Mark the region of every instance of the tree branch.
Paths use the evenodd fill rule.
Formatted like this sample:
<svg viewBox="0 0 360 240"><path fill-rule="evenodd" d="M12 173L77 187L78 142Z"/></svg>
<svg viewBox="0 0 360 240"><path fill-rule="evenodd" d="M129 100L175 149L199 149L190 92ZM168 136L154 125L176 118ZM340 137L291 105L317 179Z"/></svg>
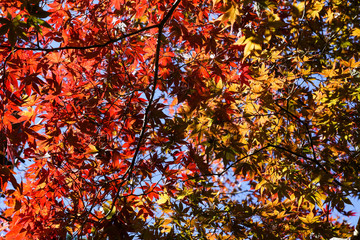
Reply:
<svg viewBox="0 0 360 240"><path fill-rule="evenodd" d="M276 103L275 103L280 109L284 111L292 117L298 121L303 125L305 126L307 134L309 139L309 143L311 147L313 156L312 158L296 153L285 148L277 145L274 145L270 144L271 146L276 148L281 149L299 157L309 160L317 165L320 169L333 178L334 182L339 186L349 189L349 188L340 183L337 179L335 179L331 173L317 160L316 154L313 142L309 128L307 123L302 120L297 116L289 111L289 110L284 108L278 104Z"/></svg>
<svg viewBox="0 0 360 240"><path fill-rule="evenodd" d="M346 188L348 188L345 186L336 179L333 176L318 160L305 156L302 155L297 153L278 145L269 144L269 146L285 151L291 154L301 158L306 159L311 161L320 167L322 171L323 171L327 174L332 177L333 181L339 186Z"/></svg>
<svg viewBox="0 0 360 240"><path fill-rule="evenodd" d="M0 218L9 222L12 220L9 218L3 217L5 216L0 215Z"/></svg>
<svg viewBox="0 0 360 240"><path fill-rule="evenodd" d="M146 131L147 126L149 119L150 109L151 109L155 94L157 82L158 82L159 62L161 46L161 39L162 33L164 26L167 21L171 16L181 1L182 0L177 0L174 4L170 10L163 19L158 25L156 25L159 29L157 40L157 45L156 49L155 56L154 78L152 84L153 87L150 98L144 113L143 122L140 133L137 145L130 165L122 177L122 180L119 185L114 199L113 198L111 209L113 209L118 198L119 198L122 185L131 178L132 172L143 141ZM110 215L111 211L102 218L104 219Z"/></svg>
<svg viewBox="0 0 360 240"><path fill-rule="evenodd" d="M182 0L177 0L171 9L160 23L159 26L159 30L157 40L157 46L155 56L155 60L154 79L152 85L153 87L149 101L145 110L142 127L141 130L137 146L130 166L124 175L124 177L127 173L132 172L137 156L139 153L140 147L146 131L146 127L149 120L149 115L155 95L157 82L158 82L159 62L161 46L161 37L163 29L164 26L166 22L170 17L180 2ZM128 176L128 181L130 178L130 173Z"/></svg>
<svg viewBox="0 0 360 240"><path fill-rule="evenodd" d="M6 45L0 45L0 48L5 48L17 50L22 50L41 51L50 52L54 51L65 50L73 49L74 50L79 49L77 50L82 50L100 47L104 47L110 44L117 42L126 38L129 37L133 36L145 31L155 28L159 28L163 21L161 23L143 28L138 30L131 33L125 34L118 38L109 40L106 42L102 44L97 44L86 46L68 46L53 48L43 48L35 47L37 48L25 47L18 47L14 46L14 47Z"/></svg>

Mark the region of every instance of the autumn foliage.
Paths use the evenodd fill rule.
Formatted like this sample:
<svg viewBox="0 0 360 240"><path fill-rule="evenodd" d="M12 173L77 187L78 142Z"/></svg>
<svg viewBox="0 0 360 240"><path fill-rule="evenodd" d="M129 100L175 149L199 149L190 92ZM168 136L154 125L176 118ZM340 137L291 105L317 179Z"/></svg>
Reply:
<svg viewBox="0 0 360 240"><path fill-rule="evenodd" d="M295 1L275 0L128 0L106 0L98 1L76 0L1 0L0 5L0 179L2 199L1 230L6 239L301 239L328 239L332 237L351 237L355 228L347 222L346 217L355 214L344 209L351 203L350 199L359 198L360 180L360 43L360 11L356 1L328 0ZM345 219L336 217L335 208Z"/></svg>

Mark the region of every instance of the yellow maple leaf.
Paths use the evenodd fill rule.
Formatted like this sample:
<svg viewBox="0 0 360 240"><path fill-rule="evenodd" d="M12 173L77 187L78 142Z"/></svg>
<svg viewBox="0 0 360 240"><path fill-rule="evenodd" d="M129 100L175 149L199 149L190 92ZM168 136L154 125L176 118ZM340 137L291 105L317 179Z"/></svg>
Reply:
<svg viewBox="0 0 360 240"><path fill-rule="evenodd" d="M295 12L297 16L302 16L303 12L305 8L305 2L301 2L299 3L295 3L293 7L294 7Z"/></svg>
<svg viewBox="0 0 360 240"><path fill-rule="evenodd" d="M93 154L98 152L100 151L96 148L97 147L91 144L89 144L88 146L88 150L84 153L87 154Z"/></svg>
<svg viewBox="0 0 360 240"><path fill-rule="evenodd" d="M309 12L310 12L310 16L314 18L319 18L319 14L322 9L324 5L324 3L317 1L314 5Z"/></svg>
<svg viewBox="0 0 360 240"><path fill-rule="evenodd" d="M352 58L348 61L344 61L344 60L340 62L343 64L343 65L349 68L355 68L359 67L360 63L360 62L356 62L354 58Z"/></svg>
<svg viewBox="0 0 360 240"><path fill-rule="evenodd" d="M329 8L325 17L326 19L326 21L324 22L331 23L334 18L334 12Z"/></svg>
<svg viewBox="0 0 360 240"><path fill-rule="evenodd" d="M245 36L243 36L234 43L234 45L245 45L244 52L244 59L248 56L254 51L261 51L262 49L261 43L254 37L245 38Z"/></svg>
<svg viewBox="0 0 360 240"><path fill-rule="evenodd" d="M33 108L32 107L28 107L27 110L20 112L19 115L21 116L19 120L20 121L34 121L35 119L35 112Z"/></svg>
<svg viewBox="0 0 360 240"><path fill-rule="evenodd" d="M157 202L159 205L164 204L170 199L169 195L165 193L161 195L160 196L160 197L158 201Z"/></svg>
<svg viewBox="0 0 360 240"><path fill-rule="evenodd" d="M229 23L230 21L231 31L232 33L232 28L234 23L235 23L237 16L241 15L240 14L238 7L236 3L233 3L227 10L224 14L220 16L217 20L219 20L226 25L228 21Z"/></svg>
<svg viewBox="0 0 360 240"><path fill-rule="evenodd" d="M352 33L353 36L360 37L360 28L354 28L353 32Z"/></svg>
<svg viewBox="0 0 360 240"><path fill-rule="evenodd" d="M311 212L305 217L299 217L300 220L306 224L309 224L317 222L319 218L319 216L314 216L313 212Z"/></svg>

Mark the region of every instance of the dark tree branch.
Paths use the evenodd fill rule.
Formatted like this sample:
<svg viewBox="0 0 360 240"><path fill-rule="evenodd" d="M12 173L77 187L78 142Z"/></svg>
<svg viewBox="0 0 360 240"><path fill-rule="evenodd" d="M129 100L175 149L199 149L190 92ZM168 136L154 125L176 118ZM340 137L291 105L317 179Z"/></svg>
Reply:
<svg viewBox="0 0 360 240"><path fill-rule="evenodd" d="M14 47L6 45L0 45L0 48L8 48L9 50L13 49L18 50L22 50L41 51L50 52L54 51L65 50L71 50L69 49L78 50L82 50L95 48L100 47L100 48L119 41L125 39L125 38L133 36L145 31L155 28L159 28L161 26L162 22L158 24L154 25L143 28L138 30L131 33L125 34L120 37L115 39L111 39L106 42L102 44L97 44L86 46L68 46L53 48L43 48L35 47L37 48L25 47Z"/></svg>
<svg viewBox="0 0 360 240"><path fill-rule="evenodd" d="M0 218L9 222L12 220L9 218L3 217L5 216L0 215Z"/></svg>
<svg viewBox="0 0 360 240"><path fill-rule="evenodd" d="M157 40L157 46L155 56L155 60L154 79L152 83L153 88L151 94L150 98L144 113L143 122L141 130L139 137L138 143L136 147L135 152L130 165L126 172L124 174L122 178L125 179L129 180L138 155L145 135L147 124L149 120L149 116L150 110L151 109L155 94L156 90L156 87L158 80L159 62L161 46L161 37L163 29L164 26L166 22L170 17L180 2L182 0L177 0L173 6L164 18L160 23L158 27L159 27L159 30Z"/></svg>
<svg viewBox="0 0 360 240"><path fill-rule="evenodd" d="M190 177L184 181L187 181L200 178L202 177L206 177L217 176L219 177L226 173L229 169L233 167L237 164L243 160L256 154L272 146L268 145L263 147L253 151L253 152L242 157L238 159L223 170L221 172L217 173L203 174L198 176Z"/></svg>
<svg viewBox="0 0 360 240"><path fill-rule="evenodd" d="M292 151L284 147L277 145L269 144L269 146L285 151L291 154L304 159L309 160L316 164L320 169L330 176L331 176L333 180L337 185L342 187L347 188L346 186L345 186L334 177L317 159L315 159L305 156L302 155Z"/></svg>
<svg viewBox="0 0 360 240"><path fill-rule="evenodd" d="M140 133L137 145L130 165L126 171L121 178L121 182L118 184L116 193L111 205L110 210L103 218L99 220L100 222L107 218L111 214L112 210L115 206L116 202L120 196L121 188L126 181L130 180L135 163L145 136L147 124L148 124L150 111L154 98L156 90L156 86L158 81L159 69L159 62L161 46L161 38L164 27L167 21L172 15L175 10L181 1L182 0L177 0L169 11L165 16L162 21L158 24L148 27L142 29L129 34L126 34L118 38L99 45L95 45L84 47L69 47L71 46L48 49L34 49L28 48L24 49L18 48L20 50L29 50L48 51L46 52L68 49L86 49L98 47L103 47L107 45L137 34L144 31L154 28L158 28L157 44L154 63L155 63L154 74L154 79L151 85L153 86L150 98L144 113L143 122ZM79 230L78 235L82 234L83 229L94 206L93 204L87 214ZM109 183L114 181L108 181ZM101 186L98 192L99 193Z"/></svg>
<svg viewBox="0 0 360 240"><path fill-rule="evenodd" d="M272 146L269 145L269 144L265 146L256 150L251 153L246 155L247 156L242 157L239 159L238 159L223 170L221 173L217 174L219 176L223 175L226 172L231 168L235 166L237 164L243 160L256 154Z"/></svg>
<svg viewBox="0 0 360 240"><path fill-rule="evenodd" d="M118 200L120 196L121 188L126 181L130 180L135 163L140 151L141 146L145 136L147 126L149 119L150 111L154 98L156 90L156 86L158 82L159 68L159 62L161 47L161 38L164 27L167 21L172 15L175 10L181 1L182 0L177 0L161 22L153 27L152 28L156 27L159 29L158 33L154 64L155 64L154 71L154 78L152 84L151 84L153 88L151 94L150 98L144 113L143 122L140 133L137 145L130 165L126 171L121 178L121 181L117 187L117 191L115 196L112 202L110 209L113 209L117 200ZM99 221L107 218L112 211L108 211L110 212ZM86 221L86 218L85 220L84 225Z"/></svg>
<svg viewBox="0 0 360 240"><path fill-rule="evenodd" d="M345 186L334 177L321 163L317 158L315 150L314 145L309 128L307 123L299 118L299 117L292 113L287 109L283 108L283 107L276 103L275 103L280 109L284 111L293 118L300 122L301 124L305 126L307 134L309 139L309 143L311 147L312 151L312 158L296 153L285 148L277 145L270 145L276 148L281 149L299 157L309 160L317 165L320 169L333 178L334 182L339 186L349 189L349 188Z"/></svg>

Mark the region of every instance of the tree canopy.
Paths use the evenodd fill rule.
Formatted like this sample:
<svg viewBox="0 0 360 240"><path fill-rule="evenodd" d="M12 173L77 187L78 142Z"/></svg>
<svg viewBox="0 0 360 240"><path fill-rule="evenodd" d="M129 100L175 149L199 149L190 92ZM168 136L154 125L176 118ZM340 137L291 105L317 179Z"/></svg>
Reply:
<svg viewBox="0 0 360 240"><path fill-rule="evenodd" d="M0 5L0 182L4 206L1 216L1 230L6 239L279 239L321 239L352 237L355 228L345 218L336 218L334 210L346 217L355 214L346 210L352 199L359 199L360 179L360 44L360 9L357 1L331 0L208 0L105 0L99 1L77 0L1 0Z"/></svg>

